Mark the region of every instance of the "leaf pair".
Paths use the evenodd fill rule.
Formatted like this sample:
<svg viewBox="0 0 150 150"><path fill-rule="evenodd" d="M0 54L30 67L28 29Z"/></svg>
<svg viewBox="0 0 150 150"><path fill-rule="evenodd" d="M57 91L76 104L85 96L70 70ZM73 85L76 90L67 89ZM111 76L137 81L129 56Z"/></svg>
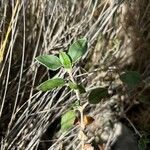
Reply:
<svg viewBox="0 0 150 150"><path fill-rule="evenodd" d="M66 81L64 79L60 78L53 78L51 79L50 79L46 81L39 85L37 89L43 91L43 92L46 91L52 90L56 88L64 86L65 84L68 85L71 89L78 90L79 90L80 93L85 93L86 92L83 86L82 85L78 85L70 81L69 80L68 84L66 84Z"/></svg>
<svg viewBox="0 0 150 150"><path fill-rule="evenodd" d="M122 82L126 84L130 87L135 87L141 83L142 79L139 73L135 71L128 71L120 75L120 80L121 78ZM107 87L103 88L99 87L100 88L96 88L91 91L88 98L89 103L93 104L97 104L98 103L104 98L105 98L109 97L108 90L108 88Z"/></svg>
<svg viewBox="0 0 150 150"><path fill-rule="evenodd" d="M87 40L83 38L75 42L71 45L68 51L68 55L66 52L60 52L59 55L59 59L57 56L51 55L46 55L38 56L36 59L39 63L43 65L49 69L54 71L60 68L61 67L63 67L68 70L69 68L71 71L73 64L71 64L75 62L79 59L84 55L87 50ZM56 79L51 79L44 82L40 85L38 87L39 90L46 91L51 90L58 87L63 87L61 86L65 85L65 80L60 78L54 78ZM82 86L78 85L75 86L77 87L73 87L79 89L82 93L86 91L85 90ZM71 87L71 84L70 85Z"/></svg>
<svg viewBox="0 0 150 150"><path fill-rule="evenodd" d="M59 55L59 59L57 56L51 55L46 55L38 56L36 59L37 61L49 69L54 71L58 69L63 66L65 69L71 69L72 67L72 63L68 55L64 52L60 52Z"/></svg>
<svg viewBox="0 0 150 150"><path fill-rule="evenodd" d="M87 39L83 38L81 39L80 39L73 43L70 47L68 51L68 54L64 52L60 52L59 57L59 59L57 56L51 55L44 55L36 57L36 60L40 63L46 67L51 70L56 70L63 66L66 69L71 69L73 64L72 63L76 62L78 60L86 53L87 49Z"/></svg>

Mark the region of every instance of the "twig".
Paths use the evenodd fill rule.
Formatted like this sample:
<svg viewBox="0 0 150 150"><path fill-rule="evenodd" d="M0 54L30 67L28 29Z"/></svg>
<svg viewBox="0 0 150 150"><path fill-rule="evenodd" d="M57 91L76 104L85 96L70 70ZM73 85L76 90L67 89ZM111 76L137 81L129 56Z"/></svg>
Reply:
<svg viewBox="0 0 150 150"><path fill-rule="evenodd" d="M130 124L136 133L137 135L138 133L139 137L143 137L142 136L133 124L130 120L125 114L124 117Z"/></svg>

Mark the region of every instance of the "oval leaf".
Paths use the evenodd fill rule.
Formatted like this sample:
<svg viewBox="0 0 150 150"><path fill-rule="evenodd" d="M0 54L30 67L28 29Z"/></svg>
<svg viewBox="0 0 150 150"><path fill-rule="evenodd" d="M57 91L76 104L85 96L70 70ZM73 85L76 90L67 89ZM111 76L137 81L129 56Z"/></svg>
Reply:
<svg viewBox="0 0 150 150"><path fill-rule="evenodd" d="M56 70L60 68L62 65L58 57L53 55L44 55L36 57L36 60L41 64L52 70Z"/></svg>
<svg viewBox="0 0 150 150"><path fill-rule="evenodd" d="M100 88L93 89L90 93L88 99L89 103L93 104L97 104L104 98L108 97L109 96L108 91L108 89L107 88L103 88L99 87Z"/></svg>
<svg viewBox="0 0 150 150"><path fill-rule="evenodd" d="M87 49L87 39L83 38L81 39L80 39L75 42L71 45L69 49L68 54L71 58L73 62L75 62L79 59L86 53Z"/></svg>
<svg viewBox="0 0 150 150"><path fill-rule="evenodd" d="M122 81L123 82L129 86L131 87L135 87L136 86L140 83L141 83L142 79L139 73L135 71L128 71L120 75L120 78Z"/></svg>
<svg viewBox="0 0 150 150"><path fill-rule="evenodd" d="M62 64L65 69L71 69L72 68L72 64L70 59L68 55L64 52L60 52L59 57Z"/></svg>
<svg viewBox="0 0 150 150"><path fill-rule="evenodd" d="M53 90L55 88L63 86L65 84L65 80L61 78L57 78L53 79L50 79L44 82L38 86L38 90L45 91Z"/></svg>
<svg viewBox="0 0 150 150"><path fill-rule="evenodd" d="M71 110L69 111L67 111L61 118L61 131L64 132L68 131L74 124L76 117L75 111Z"/></svg>

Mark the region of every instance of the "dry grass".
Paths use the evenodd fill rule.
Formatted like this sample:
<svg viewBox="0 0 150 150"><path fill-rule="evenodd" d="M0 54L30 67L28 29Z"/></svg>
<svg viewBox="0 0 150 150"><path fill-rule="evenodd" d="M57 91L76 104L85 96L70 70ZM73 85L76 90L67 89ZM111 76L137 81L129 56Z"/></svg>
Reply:
<svg viewBox="0 0 150 150"><path fill-rule="evenodd" d="M143 76L144 80L148 80L150 75L149 68L149 56L150 52L149 41L150 26L149 22L150 2L147 0L134 0L134 2L124 2L116 4L111 3L107 0L103 1L95 0L54 0L8 0L6 1L2 0L0 3L0 58L0 109L1 149L16 149L26 150L39 149L39 144L42 149L60 149L63 147L62 143L73 141L64 148L66 149L79 149L77 134L75 134L76 128L72 129L67 135L62 135L58 138L56 134L57 130L54 126L59 123L58 119L75 99L73 94L70 98L70 93L67 88L60 89L49 92L43 93L36 90L36 86L43 81L55 74L63 77L65 74L61 69L58 73L49 72L38 65L35 61L35 57L42 54L56 54L61 50L66 50L69 44L80 37L87 37L89 41L89 49L87 56L84 60L88 62L87 68L91 73L77 67L73 71L78 74L84 74L79 77L80 81L86 83L88 89L98 81L95 78L98 74L103 76L102 72L93 71L94 67L98 65L105 72L108 66L114 65L118 67L122 70L126 68L133 70L138 70ZM92 81L85 82L85 79L92 79ZM147 107L143 106L146 111L145 113L148 114ZM127 106L134 105L131 101ZM44 133L48 131L46 136Z"/></svg>

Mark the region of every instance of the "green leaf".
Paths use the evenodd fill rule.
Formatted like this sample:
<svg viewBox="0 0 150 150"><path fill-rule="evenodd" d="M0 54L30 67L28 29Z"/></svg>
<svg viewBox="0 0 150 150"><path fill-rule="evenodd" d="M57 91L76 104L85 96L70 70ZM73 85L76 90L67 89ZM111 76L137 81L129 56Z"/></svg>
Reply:
<svg viewBox="0 0 150 150"><path fill-rule="evenodd" d="M69 111L67 111L61 118L61 131L64 132L68 131L73 125L76 118L76 116L75 111L71 110Z"/></svg>
<svg viewBox="0 0 150 150"><path fill-rule="evenodd" d="M78 85L77 84L70 81L69 80L68 84L71 89L77 90L78 89Z"/></svg>
<svg viewBox="0 0 150 150"><path fill-rule="evenodd" d="M98 87L100 88L96 88L91 91L88 98L89 103L94 104L98 104L103 98L107 98L109 96L108 92L108 88L104 88Z"/></svg>
<svg viewBox="0 0 150 150"><path fill-rule="evenodd" d="M80 90L79 91L81 94L86 92L85 88L81 85L79 85L70 81L67 83L69 83L69 87L72 89L76 90Z"/></svg>
<svg viewBox="0 0 150 150"><path fill-rule="evenodd" d="M68 55L64 52L60 52L59 57L62 64L65 69L71 69L72 67L72 63Z"/></svg>
<svg viewBox="0 0 150 150"><path fill-rule="evenodd" d="M36 60L41 64L47 67L52 70L56 70L60 68L62 65L58 57L53 55L44 55L36 57Z"/></svg>
<svg viewBox="0 0 150 150"><path fill-rule="evenodd" d="M120 78L122 81L123 82L126 84L130 87L134 87L138 85L140 82L141 84L142 79L139 73L135 71L128 71L120 75Z"/></svg>
<svg viewBox="0 0 150 150"><path fill-rule="evenodd" d="M82 95L82 93L86 93L86 91L84 87L80 84L79 83L78 88L79 91Z"/></svg>
<svg viewBox="0 0 150 150"><path fill-rule="evenodd" d="M80 101L78 100L77 100L70 106L74 109L72 110L77 110L78 109L80 105Z"/></svg>
<svg viewBox="0 0 150 150"><path fill-rule="evenodd" d="M65 84L65 80L61 78L53 78L55 79L50 79L44 82L38 86L38 90L45 91L53 90L54 88L61 87Z"/></svg>
<svg viewBox="0 0 150 150"><path fill-rule="evenodd" d="M68 54L71 58L73 62L75 62L79 59L86 53L87 49L87 39L83 38L81 39L80 39L75 42L71 45L69 49Z"/></svg>

